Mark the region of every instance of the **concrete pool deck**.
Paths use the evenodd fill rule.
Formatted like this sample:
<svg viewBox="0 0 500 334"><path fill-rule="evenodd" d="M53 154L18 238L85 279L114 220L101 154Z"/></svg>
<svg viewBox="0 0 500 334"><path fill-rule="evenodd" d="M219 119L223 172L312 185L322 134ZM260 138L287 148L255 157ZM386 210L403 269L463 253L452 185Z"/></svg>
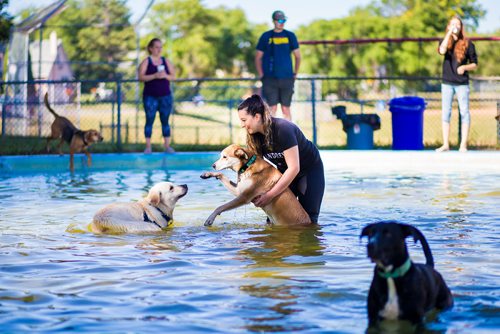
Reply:
<svg viewBox="0 0 500 334"><path fill-rule="evenodd" d="M401 172L420 172L424 173L463 172L500 173L500 151L471 151L463 153L452 151L440 153L429 150L419 151L361 150L323 150L321 154L326 170L330 171L339 170L365 174ZM177 170L200 169L210 169L212 164L219 157L219 152L181 152L174 154L155 153L147 155L140 153L126 153L92 154L93 164L90 168L86 166L86 157L82 154L75 155L75 173L108 170L131 170L135 169L146 170L164 169ZM0 174L35 173L52 173L69 172L69 155L60 155L4 156L0 156Z"/></svg>

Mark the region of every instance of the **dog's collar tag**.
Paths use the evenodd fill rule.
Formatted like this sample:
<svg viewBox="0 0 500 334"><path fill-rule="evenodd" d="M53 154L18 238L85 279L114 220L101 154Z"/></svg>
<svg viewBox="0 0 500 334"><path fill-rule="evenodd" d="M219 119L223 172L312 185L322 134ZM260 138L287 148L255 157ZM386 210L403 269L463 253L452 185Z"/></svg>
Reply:
<svg viewBox="0 0 500 334"><path fill-rule="evenodd" d="M253 155L247 162L247 163L240 168L238 172L240 174L246 171L256 160L256 155Z"/></svg>
<svg viewBox="0 0 500 334"><path fill-rule="evenodd" d="M391 272L386 272L378 271L378 275L382 277L387 279L390 278L396 278L404 276L407 273L411 266L411 261L409 257L408 257L404 264L397 268Z"/></svg>

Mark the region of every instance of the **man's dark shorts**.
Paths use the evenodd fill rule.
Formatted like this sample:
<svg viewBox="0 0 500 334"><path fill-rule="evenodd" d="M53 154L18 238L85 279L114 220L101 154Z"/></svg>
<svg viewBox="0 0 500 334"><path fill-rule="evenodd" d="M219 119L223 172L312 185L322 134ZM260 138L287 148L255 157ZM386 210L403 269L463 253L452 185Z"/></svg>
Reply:
<svg viewBox="0 0 500 334"><path fill-rule="evenodd" d="M263 95L268 105L273 106L277 105L279 102L282 106L289 107L291 104L292 96L294 92L294 78L286 78L280 79L276 78L264 77L262 80L263 87L262 88Z"/></svg>

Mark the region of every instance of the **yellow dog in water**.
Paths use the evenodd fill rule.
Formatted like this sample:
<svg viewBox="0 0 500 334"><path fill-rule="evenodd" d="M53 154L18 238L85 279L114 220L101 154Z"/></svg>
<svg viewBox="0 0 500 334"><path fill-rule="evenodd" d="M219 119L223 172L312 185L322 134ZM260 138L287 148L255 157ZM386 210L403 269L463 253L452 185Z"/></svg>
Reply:
<svg viewBox="0 0 500 334"><path fill-rule="evenodd" d="M173 211L176 204L179 199L186 195L188 189L187 185L175 185L169 182L161 182L152 187L146 198L134 203L116 203L108 205L100 210L94 215L93 220L89 227L92 232L99 233L141 233L158 232L169 226L173 220Z"/></svg>

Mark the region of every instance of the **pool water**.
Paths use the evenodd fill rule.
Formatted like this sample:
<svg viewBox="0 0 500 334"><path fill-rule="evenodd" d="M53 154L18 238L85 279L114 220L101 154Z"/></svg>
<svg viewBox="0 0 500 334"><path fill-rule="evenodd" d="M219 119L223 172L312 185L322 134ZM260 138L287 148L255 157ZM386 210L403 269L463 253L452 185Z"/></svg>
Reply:
<svg viewBox="0 0 500 334"><path fill-rule="evenodd" d="M263 332L326 333L362 333L367 327L366 300L373 269L365 250L365 240L358 239L361 228L372 221L394 219L415 225L424 233L433 252L437 270L443 275L455 298L453 310L430 316L425 325L426 333L490 333L500 331L500 210L500 152L447 153L370 151L364 152L322 151L327 183L319 226L299 229L266 226L264 213L250 205L223 214L217 218L213 227L204 227L203 223L214 208L233 197L215 180L201 180L198 175L209 169L218 153L162 155L156 154L93 155L94 166L86 169L79 161L74 174L67 171L68 157L0 157L0 332L91 332L240 333ZM174 226L164 233L145 235L95 235L85 230L95 212L104 205L117 201L128 202L140 199L153 184L165 180L190 186L188 194L179 201L174 213ZM409 250L413 260L424 263L423 249L408 238ZM403 324L392 323L397 332L408 330Z"/></svg>

